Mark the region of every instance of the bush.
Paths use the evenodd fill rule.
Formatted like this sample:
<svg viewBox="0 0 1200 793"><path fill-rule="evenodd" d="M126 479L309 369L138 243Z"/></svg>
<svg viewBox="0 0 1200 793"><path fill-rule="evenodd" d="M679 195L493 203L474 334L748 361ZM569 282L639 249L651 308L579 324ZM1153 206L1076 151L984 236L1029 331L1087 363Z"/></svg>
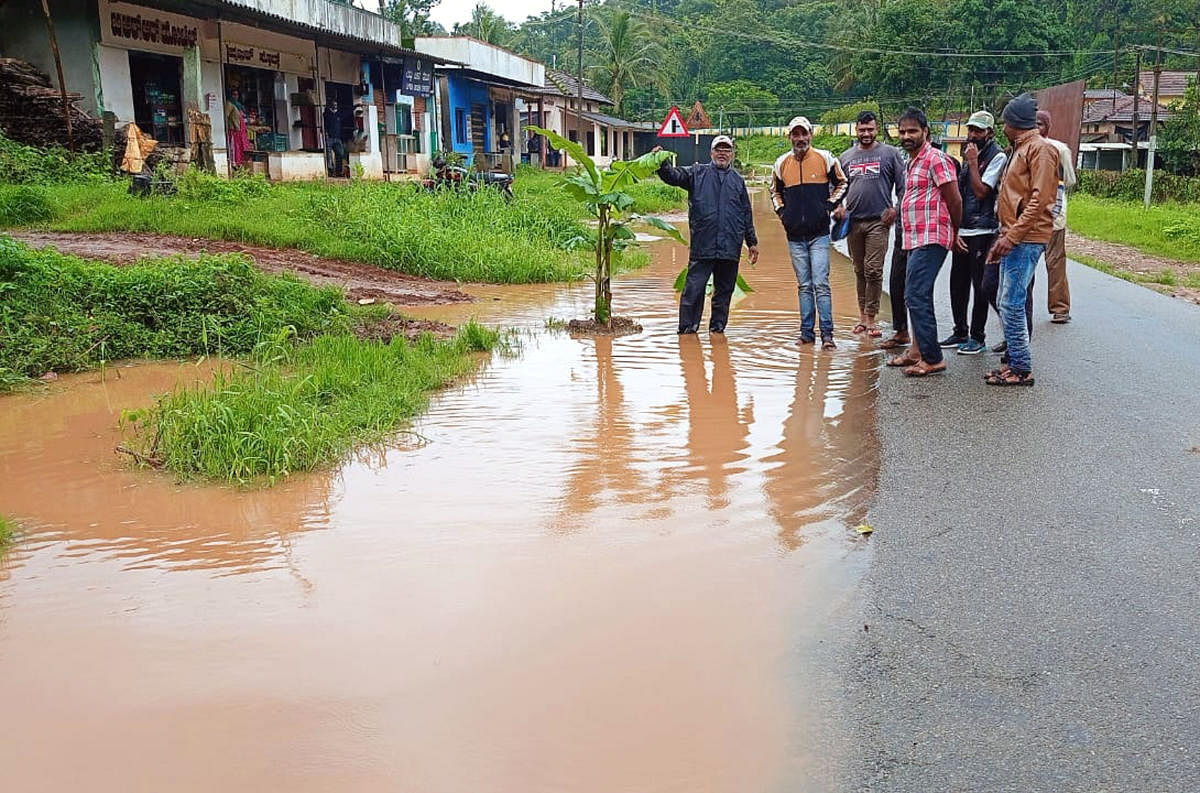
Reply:
<svg viewBox="0 0 1200 793"><path fill-rule="evenodd" d="M107 360L185 356L212 353L237 354L251 351L263 336L288 326L301 339L350 326L350 308L335 289L313 287L290 276L268 276L257 271L246 258L237 255L166 259L121 267L64 256L53 251L33 251L6 237L0 237L0 373L34 378L48 371L81 371Z"/></svg>
<svg viewBox="0 0 1200 793"><path fill-rule="evenodd" d="M1095 196L1141 202L1144 197L1145 171L1141 169L1130 169L1125 171L1093 170L1082 170L1078 172L1078 190ZM1182 203L1200 202L1200 177L1186 177L1155 170L1152 200L1156 202L1171 201Z"/></svg>
<svg viewBox="0 0 1200 793"><path fill-rule="evenodd" d="M15 184L31 184L93 182L104 181L109 178L108 158L102 153L81 153L73 154L59 147L42 150L13 141L0 132L0 182Z"/></svg>
<svg viewBox="0 0 1200 793"><path fill-rule="evenodd" d="M0 227L24 226L49 221L53 216L53 211L45 191L41 188L24 185L0 185Z"/></svg>
<svg viewBox="0 0 1200 793"><path fill-rule="evenodd" d="M186 200L208 202L229 205L265 197L272 187L263 174L254 175L242 173L231 179L221 178L195 168L189 168L174 181L179 197Z"/></svg>

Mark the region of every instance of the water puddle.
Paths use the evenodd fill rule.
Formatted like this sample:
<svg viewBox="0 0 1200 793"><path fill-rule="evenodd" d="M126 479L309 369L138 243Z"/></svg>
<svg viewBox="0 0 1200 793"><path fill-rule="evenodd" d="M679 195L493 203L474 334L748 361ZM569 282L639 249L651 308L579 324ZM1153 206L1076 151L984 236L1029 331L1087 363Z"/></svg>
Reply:
<svg viewBox="0 0 1200 793"><path fill-rule="evenodd" d="M26 535L0 567L0 765L14 791L232 791L726 791L814 789L831 742L828 638L854 629L842 620L867 556L853 532L874 487L879 455L872 433L877 359L844 333L834 354L797 348L796 288L778 225L759 195L763 260L746 274L756 291L735 305L727 337L676 337L673 282L686 254L668 242L655 243L655 263L615 283L616 312L637 317L646 331L623 339L576 339L545 329L545 319L586 316L592 285L473 288L479 302L412 312L452 322L467 317L524 329L520 356L496 359L467 384L442 394L415 428L427 445L365 452L336 471L298 477L264 492L179 484L168 477L128 470L113 453L116 415L180 381L207 375L192 364L145 365L63 378L41 393L0 398L0 511L21 519ZM842 329L854 322L854 276L843 262L834 269L835 309Z"/></svg>

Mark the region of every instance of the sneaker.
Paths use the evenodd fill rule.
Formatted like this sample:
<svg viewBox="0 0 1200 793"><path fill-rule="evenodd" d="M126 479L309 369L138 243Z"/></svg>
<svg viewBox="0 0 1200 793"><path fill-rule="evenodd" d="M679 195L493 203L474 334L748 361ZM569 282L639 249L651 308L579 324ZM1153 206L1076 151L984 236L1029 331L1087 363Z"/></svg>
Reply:
<svg viewBox="0 0 1200 793"><path fill-rule="evenodd" d="M940 341L939 346L944 349L955 348L969 340L967 336L959 336L953 334Z"/></svg>
<svg viewBox="0 0 1200 793"><path fill-rule="evenodd" d="M1050 321L1055 324L1065 324L1071 322L1071 316L1067 313L1054 313Z"/></svg>
<svg viewBox="0 0 1200 793"><path fill-rule="evenodd" d="M964 355L974 355L982 353L986 348L985 344L975 339L970 339L957 347L957 354Z"/></svg>
<svg viewBox="0 0 1200 793"><path fill-rule="evenodd" d="M822 338L822 350L832 350L836 349L836 345L832 336L827 336Z"/></svg>
<svg viewBox="0 0 1200 793"><path fill-rule="evenodd" d="M1003 353L1007 352L1008 345L1006 340L1002 340L997 344L991 347L991 352L996 353Z"/></svg>

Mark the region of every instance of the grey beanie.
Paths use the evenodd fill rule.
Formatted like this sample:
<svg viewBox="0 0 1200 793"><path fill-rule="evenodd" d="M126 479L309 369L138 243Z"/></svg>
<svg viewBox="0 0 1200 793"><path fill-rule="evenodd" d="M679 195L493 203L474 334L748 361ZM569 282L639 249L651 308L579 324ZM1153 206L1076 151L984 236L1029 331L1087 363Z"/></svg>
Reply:
<svg viewBox="0 0 1200 793"><path fill-rule="evenodd" d="M1009 101L1004 108L1002 115L1003 120L1012 127L1023 130L1033 129L1037 126L1036 115L1038 109L1037 101L1031 93L1024 93Z"/></svg>

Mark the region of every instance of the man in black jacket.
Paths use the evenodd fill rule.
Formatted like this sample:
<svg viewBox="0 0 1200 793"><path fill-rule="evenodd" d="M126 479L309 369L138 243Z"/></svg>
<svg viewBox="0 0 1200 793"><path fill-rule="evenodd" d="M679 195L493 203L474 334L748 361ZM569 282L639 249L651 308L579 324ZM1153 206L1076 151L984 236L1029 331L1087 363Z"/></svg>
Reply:
<svg viewBox="0 0 1200 793"><path fill-rule="evenodd" d="M729 136L717 135L711 144L711 163L677 167L664 160L657 174L665 183L685 189L689 195L690 252L687 278L680 300L678 334L698 333L703 311L704 297L710 275L715 281L709 328L711 333L723 333L728 317L730 303L737 276L742 243L747 245L751 264L756 264L758 257L757 239L748 192L741 176L732 168L733 144Z"/></svg>

